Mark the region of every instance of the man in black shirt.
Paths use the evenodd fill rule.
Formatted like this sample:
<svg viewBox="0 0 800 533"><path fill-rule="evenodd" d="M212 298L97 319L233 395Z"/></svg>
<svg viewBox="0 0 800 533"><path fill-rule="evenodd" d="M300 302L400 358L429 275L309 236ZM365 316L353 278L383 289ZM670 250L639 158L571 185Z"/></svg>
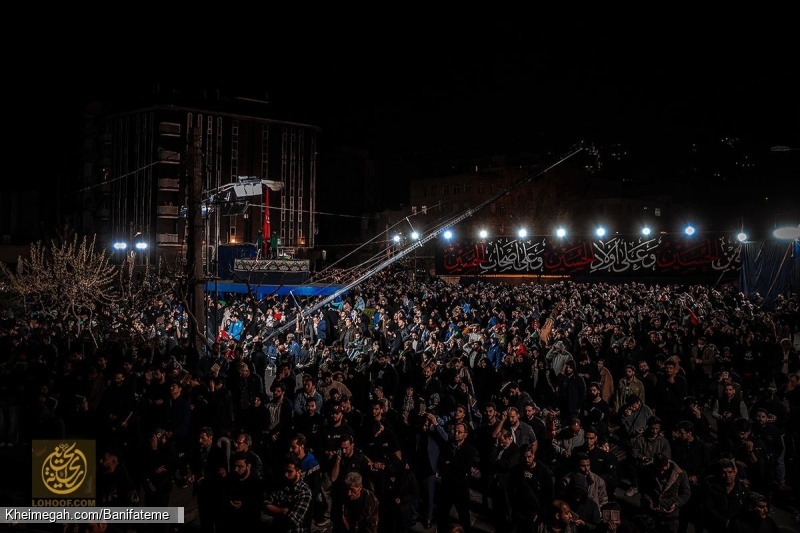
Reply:
<svg viewBox="0 0 800 533"><path fill-rule="evenodd" d="M469 480L474 477L478 466L478 451L467 439L469 430L466 424L461 423L456 426L453 441L449 446L443 446L440 455L439 471L441 476L443 490L438 490L439 502L436 511L437 525L438 531L447 531L451 507L455 506L459 522L466 530L471 522L469 509L470 503Z"/></svg>
<svg viewBox="0 0 800 533"><path fill-rule="evenodd" d="M543 463L536 461L536 448L532 445L523 450L522 461L511 470L509 478L509 496L513 512L513 519L518 531L532 531L541 520L549 505L554 500L554 480L552 471Z"/></svg>

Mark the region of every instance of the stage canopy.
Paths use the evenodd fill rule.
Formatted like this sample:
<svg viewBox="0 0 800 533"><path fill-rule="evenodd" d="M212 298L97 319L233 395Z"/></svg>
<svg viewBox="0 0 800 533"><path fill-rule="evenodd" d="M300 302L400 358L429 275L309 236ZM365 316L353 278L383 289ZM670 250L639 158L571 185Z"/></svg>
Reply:
<svg viewBox="0 0 800 533"><path fill-rule="evenodd" d="M252 284L251 289L255 296L259 299L269 296L285 296L291 293L296 297L302 297L327 296L333 294L344 286L337 284L311 284L291 285L287 284L279 285L264 285ZM229 293L248 294L248 284L229 281L210 281L205 284L205 290L207 294L218 292L221 293Z"/></svg>

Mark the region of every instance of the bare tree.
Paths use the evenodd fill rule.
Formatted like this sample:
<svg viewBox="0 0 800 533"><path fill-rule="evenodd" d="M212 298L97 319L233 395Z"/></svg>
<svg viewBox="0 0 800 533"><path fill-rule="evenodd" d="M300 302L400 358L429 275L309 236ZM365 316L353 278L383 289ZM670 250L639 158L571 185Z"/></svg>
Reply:
<svg viewBox="0 0 800 533"><path fill-rule="evenodd" d="M19 257L16 274L0 263L0 268L13 291L22 296L30 308L72 322L77 334L83 329L88 330L94 341L94 316L98 310L115 303L118 298L115 288L117 269L105 252L96 247L96 236L89 240L67 230L61 238L51 240L49 244L38 242L31 245L30 257Z"/></svg>

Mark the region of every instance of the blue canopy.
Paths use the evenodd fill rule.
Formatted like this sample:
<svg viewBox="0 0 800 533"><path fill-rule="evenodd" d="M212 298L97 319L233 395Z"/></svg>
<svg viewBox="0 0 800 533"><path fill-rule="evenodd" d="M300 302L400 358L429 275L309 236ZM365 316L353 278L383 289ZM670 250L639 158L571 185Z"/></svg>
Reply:
<svg viewBox="0 0 800 533"><path fill-rule="evenodd" d="M303 296L327 296L333 294L345 286L340 284L313 284L291 285L273 285L251 284L251 289L258 299L273 295L281 296L285 296L291 293L296 297ZM239 283L231 281L210 281L205 283L205 290L207 294L216 292L223 293L229 293L248 294L248 287L246 283Z"/></svg>

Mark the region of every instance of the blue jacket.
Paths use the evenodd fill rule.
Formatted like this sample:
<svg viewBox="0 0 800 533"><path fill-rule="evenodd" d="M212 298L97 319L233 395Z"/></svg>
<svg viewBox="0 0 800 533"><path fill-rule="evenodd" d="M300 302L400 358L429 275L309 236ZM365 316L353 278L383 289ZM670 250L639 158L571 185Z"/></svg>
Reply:
<svg viewBox="0 0 800 533"><path fill-rule="evenodd" d="M241 340L241 336L243 329L243 323L238 319L235 321L231 321L227 331L230 337L237 341L237 342Z"/></svg>

